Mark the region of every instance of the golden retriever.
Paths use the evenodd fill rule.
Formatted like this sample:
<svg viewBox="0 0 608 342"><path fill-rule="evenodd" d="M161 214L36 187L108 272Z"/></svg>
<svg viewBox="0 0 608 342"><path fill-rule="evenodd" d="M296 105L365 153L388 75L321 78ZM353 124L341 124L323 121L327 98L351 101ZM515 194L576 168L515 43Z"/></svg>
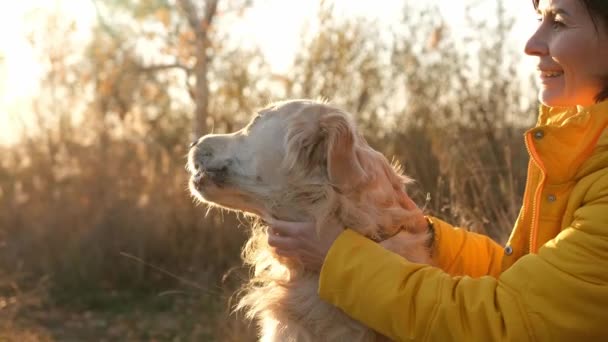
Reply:
<svg viewBox="0 0 608 342"><path fill-rule="evenodd" d="M314 221L321 239L331 229L350 228L376 241L380 241L401 231L413 216L404 203L406 177L380 153L372 149L358 133L349 114L328 104L309 100L293 100L273 104L259 111L247 126L235 133L206 135L193 144L188 157L188 168L192 174L190 188L193 194L206 203L263 217L270 217L291 221ZM338 309L324 302L317 296L318 274L275 255L267 243L267 227L260 220L252 229L252 234L243 251L243 260L254 269L253 276L243 290L244 295L237 306L259 323L261 341L381 341L383 337L348 317ZM404 258L420 254L406 248L401 248ZM419 243L411 248L425 248ZM412 260L424 263L430 260Z"/></svg>

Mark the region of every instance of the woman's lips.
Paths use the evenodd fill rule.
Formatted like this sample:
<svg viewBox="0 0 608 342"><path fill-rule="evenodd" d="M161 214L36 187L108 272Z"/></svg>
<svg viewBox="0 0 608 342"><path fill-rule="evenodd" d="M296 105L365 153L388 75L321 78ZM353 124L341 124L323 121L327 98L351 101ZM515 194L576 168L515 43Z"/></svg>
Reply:
<svg viewBox="0 0 608 342"><path fill-rule="evenodd" d="M539 70L539 76L540 80L544 83L550 83L559 80L564 74L564 72L560 70Z"/></svg>

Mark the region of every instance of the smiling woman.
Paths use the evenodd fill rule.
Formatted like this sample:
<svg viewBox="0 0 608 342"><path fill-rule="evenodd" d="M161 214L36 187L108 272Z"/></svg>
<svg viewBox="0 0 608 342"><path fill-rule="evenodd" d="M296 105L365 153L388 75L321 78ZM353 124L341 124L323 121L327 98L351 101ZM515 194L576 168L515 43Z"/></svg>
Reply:
<svg viewBox="0 0 608 342"><path fill-rule="evenodd" d="M539 100L546 105L554 107L575 105L586 106L608 98L608 43L608 28L606 14L608 10L608 2L602 0L562 1L535 0L534 5L539 15L539 26L537 30L527 43L525 49L526 53L539 58L538 65L540 84Z"/></svg>

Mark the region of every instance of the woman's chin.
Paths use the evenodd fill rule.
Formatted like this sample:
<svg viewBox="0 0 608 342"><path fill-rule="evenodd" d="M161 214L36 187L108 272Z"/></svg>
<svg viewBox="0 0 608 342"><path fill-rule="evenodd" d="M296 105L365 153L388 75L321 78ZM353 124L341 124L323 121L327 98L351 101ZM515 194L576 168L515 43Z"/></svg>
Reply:
<svg viewBox="0 0 608 342"><path fill-rule="evenodd" d="M594 104L595 102L593 96L579 96L575 97L571 96L563 96L563 94L552 91L548 89L545 89L540 91L538 98L541 104L550 107L586 107Z"/></svg>
<svg viewBox="0 0 608 342"><path fill-rule="evenodd" d="M567 107L569 106L567 102L562 97L552 93L551 91L546 90L542 90L539 94L538 99L540 102L542 104L549 107Z"/></svg>

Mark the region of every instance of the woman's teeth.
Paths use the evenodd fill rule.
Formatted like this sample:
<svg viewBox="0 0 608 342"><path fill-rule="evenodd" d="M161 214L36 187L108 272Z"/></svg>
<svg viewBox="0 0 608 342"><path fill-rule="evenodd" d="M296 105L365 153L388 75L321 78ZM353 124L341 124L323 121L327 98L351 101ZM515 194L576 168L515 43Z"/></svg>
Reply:
<svg viewBox="0 0 608 342"><path fill-rule="evenodd" d="M564 72L560 72L552 71L550 72L541 72L541 75L544 77L558 77L564 74L562 73Z"/></svg>

